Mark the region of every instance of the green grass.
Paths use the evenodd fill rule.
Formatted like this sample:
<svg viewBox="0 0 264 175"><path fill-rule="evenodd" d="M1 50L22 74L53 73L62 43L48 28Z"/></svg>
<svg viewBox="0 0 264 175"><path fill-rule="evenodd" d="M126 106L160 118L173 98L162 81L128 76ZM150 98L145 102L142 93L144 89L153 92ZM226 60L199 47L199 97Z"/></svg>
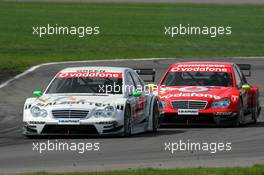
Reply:
<svg viewBox="0 0 264 175"><path fill-rule="evenodd" d="M174 4L100 4L78 3L30 3L6 2L0 1L0 70L7 70L22 71L27 67L36 64L54 61L81 60L122 58L153 57L211 57L234 56L264 56L264 12L264 5L215 5ZM102 33L98 36L79 38L76 36L51 36L40 38L32 35L32 26L46 26L46 24L67 26L71 25L78 26L100 26ZM232 35L213 38L206 36L186 36L171 38L164 35L164 26L176 26L180 24L190 24L194 26L232 26Z"/></svg>
<svg viewBox="0 0 264 175"><path fill-rule="evenodd" d="M30 173L20 174L23 175L263 175L264 173L264 166L260 165L251 167L243 168L194 168L174 169L147 169L137 170L117 171L96 172L90 172L82 173L78 172L72 173L48 173L44 172L34 173Z"/></svg>

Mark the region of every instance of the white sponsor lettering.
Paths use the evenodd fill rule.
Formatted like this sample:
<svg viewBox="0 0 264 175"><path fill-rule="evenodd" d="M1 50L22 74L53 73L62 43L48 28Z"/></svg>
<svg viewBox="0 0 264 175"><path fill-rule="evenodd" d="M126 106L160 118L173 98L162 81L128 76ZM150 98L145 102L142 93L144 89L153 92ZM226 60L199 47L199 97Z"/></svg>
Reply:
<svg viewBox="0 0 264 175"><path fill-rule="evenodd" d="M66 119L60 119L58 122L58 124L65 125L63 124L68 125L68 124L71 125L79 125L80 124L80 120Z"/></svg>
<svg viewBox="0 0 264 175"><path fill-rule="evenodd" d="M204 92L208 91L208 88L204 87L194 87L190 86L192 87L187 87L179 88L178 90L182 92Z"/></svg>
<svg viewBox="0 0 264 175"><path fill-rule="evenodd" d="M159 97L162 99L165 99L163 98L167 99L171 98L184 97L198 97L217 99L221 99L221 97L216 95L209 94L197 93L177 93L175 94L170 94L163 96Z"/></svg>
<svg viewBox="0 0 264 175"><path fill-rule="evenodd" d="M222 68L206 67L186 67L188 68L180 67L174 67L169 71L174 72L228 72L228 69L226 68Z"/></svg>
<svg viewBox="0 0 264 175"><path fill-rule="evenodd" d="M179 67L211 67L220 68L224 68L227 66L220 64L180 64L176 66Z"/></svg>
<svg viewBox="0 0 264 175"><path fill-rule="evenodd" d="M199 113L197 109L178 109L178 115L199 115Z"/></svg>

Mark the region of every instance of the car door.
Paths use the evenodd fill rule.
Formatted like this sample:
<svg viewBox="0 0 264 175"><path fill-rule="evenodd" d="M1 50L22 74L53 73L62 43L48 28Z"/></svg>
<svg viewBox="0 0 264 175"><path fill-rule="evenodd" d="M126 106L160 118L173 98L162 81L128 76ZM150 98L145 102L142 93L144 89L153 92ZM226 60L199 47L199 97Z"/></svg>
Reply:
<svg viewBox="0 0 264 175"><path fill-rule="evenodd" d="M132 94L135 90L136 88L135 83L132 77L130 72L128 71L127 70L125 77L125 83L124 90L126 95L127 101L130 105L131 109L131 113L132 121L131 119L132 125L133 127L135 124L135 123L137 116L136 112L137 108L136 110L137 106L136 108L137 102L137 98L132 95Z"/></svg>
<svg viewBox="0 0 264 175"><path fill-rule="evenodd" d="M135 83L136 89L136 91L141 92L141 96L137 97L136 98L136 115L138 123L142 123L146 122L146 115L145 111L147 103L147 99L146 94L144 91L144 84L137 74L135 72L131 72L132 77Z"/></svg>
<svg viewBox="0 0 264 175"><path fill-rule="evenodd" d="M243 89L242 86L243 85L248 83L244 81L246 80L241 76L243 76L238 67L236 66L234 66L234 71L236 83L238 90L239 90L242 97L243 105L243 109L245 109L243 110L248 109L248 105L249 91Z"/></svg>

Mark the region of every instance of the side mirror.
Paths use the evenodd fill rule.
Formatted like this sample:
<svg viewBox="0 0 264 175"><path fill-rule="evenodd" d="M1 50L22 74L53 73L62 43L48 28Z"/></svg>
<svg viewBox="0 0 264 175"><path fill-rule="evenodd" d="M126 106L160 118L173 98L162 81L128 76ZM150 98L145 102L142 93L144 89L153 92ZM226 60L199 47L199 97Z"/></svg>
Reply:
<svg viewBox="0 0 264 175"><path fill-rule="evenodd" d="M140 92L136 92L138 91L132 93L133 98L134 97L139 97L143 94Z"/></svg>
<svg viewBox="0 0 264 175"><path fill-rule="evenodd" d="M251 86L250 88L250 85L242 85L242 89L244 89L246 91L250 90Z"/></svg>
<svg viewBox="0 0 264 175"><path fill-rule="evenodd" d="M33 95L36 97L41 97L43 95L42 91L37 90L33 92Z"/></svg>
<svg viewBox="0 0 264 175"><path fill-rule="evenodd" d="M154 88L153 89L158 87L156 86L158 85L151 83L153 84L147 84L146 86L150 88Z"/></svg>

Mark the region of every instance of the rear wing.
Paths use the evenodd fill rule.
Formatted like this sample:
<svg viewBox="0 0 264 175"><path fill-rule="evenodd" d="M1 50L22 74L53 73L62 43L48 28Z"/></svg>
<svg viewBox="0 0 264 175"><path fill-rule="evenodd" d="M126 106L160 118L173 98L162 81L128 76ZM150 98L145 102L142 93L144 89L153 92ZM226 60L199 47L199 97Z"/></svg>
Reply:
<svg viewBox="0 0 264 175"><path fill-rule="evenodd" d="M155 69L134 69L139 76L146 82L153 82L155 81L155 77L156 71ZM147 79L146 78L146 77L151 77Z"/></svg>
<svg viewBox="0 0 264 175"><path fill-rule="evenodd" d="M251 65L249 64L237 64L241 71L243 72L244 76L250 77L251 75Z"/></svg>

